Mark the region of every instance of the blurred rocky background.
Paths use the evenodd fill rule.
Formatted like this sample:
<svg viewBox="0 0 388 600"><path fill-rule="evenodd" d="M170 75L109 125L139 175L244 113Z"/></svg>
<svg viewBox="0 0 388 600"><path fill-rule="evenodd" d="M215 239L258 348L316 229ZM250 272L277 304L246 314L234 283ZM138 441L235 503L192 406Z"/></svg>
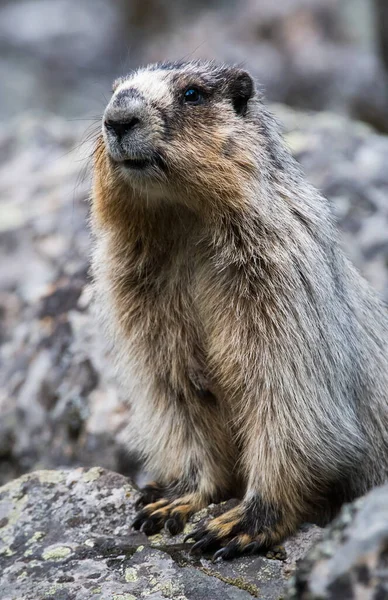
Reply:
<svg viewBox="0 0 388 600"><path fill-rule="evenodd" d="M126 474L135 470L134 458L126 456L121 447L129 414L116 387L104 346L90 312L91 288L88 273L90 239L87 226L91 151L113 78L143 63L166 59L204 57L242 64L254 73L283 124L287 141L308 176L332 201L348 254L378 291L388 300L388 136L388 20L386 0L238 0L115 0L0 0L0 484L36 468L97 465Z"/></svg>

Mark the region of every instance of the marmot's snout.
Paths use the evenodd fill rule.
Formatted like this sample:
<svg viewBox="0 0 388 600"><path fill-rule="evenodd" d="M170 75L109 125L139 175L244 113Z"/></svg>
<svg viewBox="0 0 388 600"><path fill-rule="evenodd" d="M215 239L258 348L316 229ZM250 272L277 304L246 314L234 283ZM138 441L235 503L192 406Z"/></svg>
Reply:
<svg viewBox="0 0 388 600"><path fill-rule="evenodd" d="M120 91L113 96L105 111L103 121L103 133L109 155L116 162L126 167L144 168L152 158L155 150L155 128L153 124L155 118L152 109L141 94L134 89L126 89Z"/></svg>

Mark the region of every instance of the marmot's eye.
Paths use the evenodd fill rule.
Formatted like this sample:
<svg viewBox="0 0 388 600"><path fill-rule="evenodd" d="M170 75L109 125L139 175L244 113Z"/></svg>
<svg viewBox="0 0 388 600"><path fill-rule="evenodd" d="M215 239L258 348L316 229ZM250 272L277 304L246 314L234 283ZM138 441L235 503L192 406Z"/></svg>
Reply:
<svg viewBox="0 0 388 600"><path fill-rule="evenodd" d="M202 102L203 98L203 97L198 89L194 87L189 87L184 93L184 102L192 104L198 104Z"/></svg>

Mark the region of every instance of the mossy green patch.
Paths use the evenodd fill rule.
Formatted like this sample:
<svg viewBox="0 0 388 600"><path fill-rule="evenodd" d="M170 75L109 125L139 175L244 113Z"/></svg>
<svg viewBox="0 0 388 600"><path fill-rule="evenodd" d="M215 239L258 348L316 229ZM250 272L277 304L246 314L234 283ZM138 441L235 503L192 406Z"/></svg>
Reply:
<svg viewBox="0 0 388 600"><path fill-rule="evenodd" d="M64 585L62 584L55 584L49 587L44 593L45 596L53 596L55 597L58 591L62 589L63 589Z"/></svg>
<svg viewBox="0 0 388 600"><path fill-rule="evenodd" d="M40 482L46 484L56 484L65 482L66 473L62 471L48 470L42 470L31 473L31 477L37 477Z"/></svg>
<svg viewBox="0 0 388 600"><path fill-rule="evenodd" d="M43 552L42 556L44 560L62 560L68 557L72 552L71 548L64 546L54 546L56 547L51 546Z"/></svg>
<svg viewBox="0 0 388 600"><path fill-rule="evenodd" d="M260 591L257 586L246 581L241 577L234 578L228 577L222 575L218 572L211 569L205 567L201 567L201 571L202 571L206 574L217 578L223 582L248 592L254 597L259 598L260 596Z"/></svg>
<svg viewBox="0 0 388 600"><path fill-rule="evenodd" d="M103 472L101 468L99 467L93 467L86 471L83 476L83 480L86 482L92 482L98 479L99 479Z"/></svg>
<svg viewBox="0 0 388 600"><path fill-rule="evenodd" d="M195 528L195 525L191 523L187 523L184 528L183 534L186 535L193 532Z"/></svg>
<svg viewBox="0 0 388 600"><path fill-rule="evenodd" d="M15 554L9 547L6 547L0 550L0 555L9 557Z"/></svg>
<svg viewBox="0 0 388 600"><path fill-rule="evenodd" d="M28 574L27 571L23 571L20 575L18 575L17 579L20 580L24 579L26 578Z"/></svg>
<svg viewBox="0 0 388 600"><path fill-rule="evenodd" d="M138 577L136 569L131 567L129 567L125 569L125 574L124 574L126 582L132 582L137 581Z"/></svg>
<svg viewBox="0 0 388 600"><path fill-rule="evenodd" d="M209 516L209 513L208 508L205 508L195 513L191 519L193 523L197 523L201 520Z"/></svg>
<svg viewBox="0 0 388 600"><path fill-rule="evenodd" d="M180 599L187 598L183 594L183 586L176 583L171 580L169 580L156 584L152 589L152 593L159 592L161 593L163 597L171 599L175 599L179 597Z"/></svg>
<svg viewBox="0 0 388 600"><path fill-rule="evenodd" d="M38 531L33 534L33 535L27 542L28 545L30 545L40 540L46 535L44 532Z"/></svg>
<svg viewBox="0 0 388 600"><path fill-rule="evenodd" d="M157 533L157 534L149 536L149 540L152 546L158 546L162 544L165 540L166 539L164 535L159 533Z"/></svg>

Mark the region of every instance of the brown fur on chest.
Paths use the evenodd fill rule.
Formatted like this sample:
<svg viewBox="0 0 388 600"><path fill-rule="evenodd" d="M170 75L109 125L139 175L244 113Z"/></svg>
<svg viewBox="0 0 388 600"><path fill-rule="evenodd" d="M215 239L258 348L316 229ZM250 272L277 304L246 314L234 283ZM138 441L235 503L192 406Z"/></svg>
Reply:
<svg viewBox="0 0 388 600"><path fill-rule="evenodd" d="M210 399L209 394L215 394L215 385L208 365L207 356L206 324L203 320L201 298L204 283L201 279L201 253L192 234L191 239L165 239L163 244L159 244L156 239L148 248L140 238L129 243L125 253L115 251L110 252L110 283L114 307L122 333L130 342L133 350L155 375L167 382L176 391L182 389L187 385L192 385L201 397Z"/></svg>

